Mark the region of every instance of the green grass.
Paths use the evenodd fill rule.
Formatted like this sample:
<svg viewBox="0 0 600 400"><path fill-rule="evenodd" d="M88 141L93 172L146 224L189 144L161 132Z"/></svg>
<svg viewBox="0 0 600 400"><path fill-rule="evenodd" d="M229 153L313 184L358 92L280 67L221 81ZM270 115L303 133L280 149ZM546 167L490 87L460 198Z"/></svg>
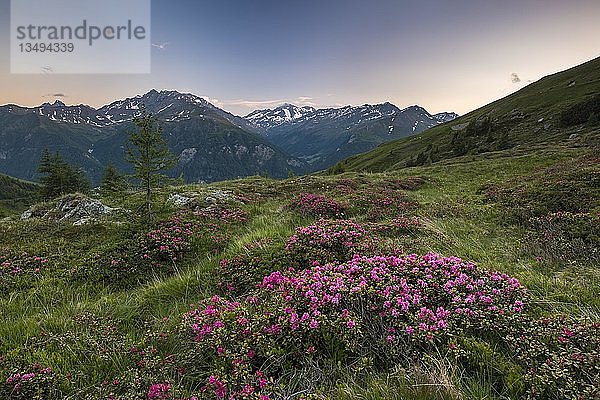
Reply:
<svg viewBox="0 0 600 400"><path fill-rule="evenodd" d="M83 335L82 327L73 323L73 317L86 313L110 317L132 345L146 334L149 326L174 326L191 304L216 292L218 260L240 253L245 244L268 237L283 244L296 228L310 221L288 210L285 206L292 193L303 191L335 193L336 180L347 177L372 183L412 176L425 177L426 185L408 195L420 204L416 213L427 221L423 232L395 240L398 247L414 253L437 252L475 261L484 268L503 271L517 277L530 290L537 312L541 314L565 313L600 321L600 271L597 265L578 262L571 268L542 266L523 250L526 227L504 222L501 206L486 200L482 189L494 184L501 184L527 176L547 166L586 155L582 150L555 150L524 155L420 167L381 173L348 173L341 176L313 176L278 182L263 178L251 178L235 181L175 188L177 192L192 191L207 193L216 188L225 189L240 195L258 197L260 201L243 206L250 218L248 223L236 228L226 249L221 254L210 254L194 247L172 275L155 275L145 283L127 290L116 290L101 282L81 282L70 280L70 270L78 268L80 263L145 229L143 224L126 220L119 224L105 222L81 227L46 221L14 221L0 223L0 248L46 255L51 259L51 265L46 273L29 288L0 296L0 353L27 363L39 362L50 365L58 371L81 370L86 377L78 382L78 390L88 390L96 382L109 379L123 367L121 358L100 361L94 358L80 358L77 347L66 347L57 352L36 351L34 344L41 331L63 334L74 330ZM367 373L362 383L345 382L320 390L319 397L335 399L499 399L483 374L477 378L463 376L463 372L443 357L431 361L426 369L407 371L398 369L385 374ZM113 198L113 204L131 208L135 201L127 197L123 202ZM160 211L165 217L174 211L167 207ZM162 203L168 194L166 189L160 196Z"/></svg>
<svg viewBox="0 0 600 400"><path fill-rule="evenodd" d="M37 184L18 179L2 174L0 174L0 218L8 216L16 212L21 212L25 210L27 206L39 200L41 196L40 188Z"/></svg>

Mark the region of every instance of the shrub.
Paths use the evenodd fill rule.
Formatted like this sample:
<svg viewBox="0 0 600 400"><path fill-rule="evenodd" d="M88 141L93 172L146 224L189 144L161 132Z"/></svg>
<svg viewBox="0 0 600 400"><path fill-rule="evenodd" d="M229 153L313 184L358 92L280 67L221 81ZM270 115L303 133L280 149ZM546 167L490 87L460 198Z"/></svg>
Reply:
<svg viewBox="0 0 600 400"><path fill-rule="evenodd" d="M526 319L512 326L505 326L500 329L507 331L506 340L518 361L523 366L524 378L528 387L528 397L538 399L575 399L580 400L595 399L600 396L600 323L571 321L565 317L555 317L536 320Z"/></svg>
<svg viewBox="0 0 600 400"><path fill-rule="evenodd" d="M3 382L0 382L0 395L3 399L18 400L45 400L51 398L59 398L60 393L55 375L50 367L44 368L40 364L36 364L29 368L23 369L13 370Z"/></svg>
<svg viewBox="0 0 600 400"><path fill-rule="evenodd" d="M222 259L219 264L219 288L223 294L230 295L238 295L245 294L254 289L264 276L274 271L285 267L287 259L283 246L276 244L270 239L265 239L244 245L241 254L230 258Z"/></svg>
<svg viewBox="0 0 600 400"><path fill-rule="evenodd" d="M49 262L48 258L29 254L25 252L18 254L13 254L9 251L0 255L0 293L14 290L18 288L24 288L29 286L35 278L39 277Z"/></svg>
<svg viewBox="0 0 600 400"><path fill-rule="evenodd" d="M198 230L198 225L190 222L184 222L180 217L176 217L160 223L158 228L149 232L145 236L141 249L143 259L152 259L156 261L167 261L175 262L178 258L189 246L190 240L194 232Z"/></svg>
<svg viewBox="0 0 600 400"><path fill-rule="evenodd" d="M532 218L529 223L531 228L525 241L526 250L534 257L545 262L563 264L569 261L595 261L600 260L600 215L595 215L588 213L577 213L559 212L540 217Z"/></svg>
<svg viewBox="0 0 600 400"><path fill-rule="evenodd" d="M303 268L310 265L314 262L325 263L337 261L341 262L349 259L355 254L366 252L373 248L373 238L369 237L365 228L361 225L352 220L330 220L320 219L313 224L305 227L297 228L294 235L289 239L286 248L290 265Z"/></svg>
<svg viewBox="0 0 600 400"><path fill-rule="evenodd" d="M310 376L329 362L340 362L348 369L359 368L366 356L381 366L389 361L409 359L434 345L449 348L456 345L455 337L462 334L484 334L494 321L519 315L523 311L524 291L518 281L503 274L480 271L471 263L466 263L457 258L444 258L432 253L425 256L389 257L372 257L356 256L348 262L319 265L303 270L276 271L265 277L260 287L244 300L237 302L215 297L202 302L184 315L181 330L183 341L187 337L187 359L197 375L205 377L204 395L210 398L253 396L272 396L285 389L286 372L300 368L302 376ZM306 382L312 387L320 382Z"/></svg>
<svg viewBox="0 0 600 400"><path fill-rule="evenodd" d="M222 251L230 240L232 228L246 222L248 217L244 211L237 209L229 209L212 207L191 213L183 212L159 223L157 227L144 233L134 233L131 238L118 244L102 253L97 254L75 273L75 279L96 281L101 280L118 288L127 288L150 279L157 275L166 275L176 270L183 258L189 255L193 251L203 253L216 254Z"/></svg>
<svg viewBox="0 0 600 400"><path fill-rule="evenodd" d="M302 193L295 197L288 206L291 209L307 216L320 217L337 217L342 216L346 209L346 207L338 202L323 195L307 193Z"/></svg>

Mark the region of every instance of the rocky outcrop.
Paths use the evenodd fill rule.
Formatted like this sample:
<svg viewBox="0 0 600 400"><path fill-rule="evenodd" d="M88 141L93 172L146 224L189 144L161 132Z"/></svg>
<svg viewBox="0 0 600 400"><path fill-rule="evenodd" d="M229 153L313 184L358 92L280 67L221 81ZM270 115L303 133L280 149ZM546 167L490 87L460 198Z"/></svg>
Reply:
<svg viewBox="0 0 600 400"><path fill-rule="evenodd" d="M45 219L55 221L66 221L73 222L73 225L83 225L94 221L99 217L106 215L117 209L106 206L98 200L79 194L74 194L62 197L54 203L35 205L26 211L21 216L22 220L33 218Z"/></svg>
<svg viewBox="0 0 600 400"><path fill-rule="evenodd" d="M212 206L225 203L232 201L236 201L234 196L230 193L218 189L203 193L195 192L172 193L166 201L178 208L183 208L198 209L207 206Z"/></svg>

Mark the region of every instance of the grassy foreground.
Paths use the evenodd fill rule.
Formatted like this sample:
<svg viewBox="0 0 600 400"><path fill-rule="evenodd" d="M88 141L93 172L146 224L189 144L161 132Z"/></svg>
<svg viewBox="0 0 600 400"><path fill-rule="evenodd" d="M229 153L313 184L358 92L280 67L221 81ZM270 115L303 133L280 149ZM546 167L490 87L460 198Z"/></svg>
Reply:
<svg viewBox="0 0 600 400"><path fill-rule="evenodd" d="M102 199L108 205L124 209L89 225L33 219L22 222L16 218L0 222L0 399L91 399L292 398L347 399L415 399L598 398L600 323L600 158L579 150L557 149L508 158L498 157L383 173L301 177L280 181L258 178L164 189L157 200L158 214L155 223L141 220L124 210L136 209L137 196ZM178 208L166 200L174 192L193 200ZM357 281L364 282L364 291L350 289ZM396 311L390 300L406 306ZM408 289L397 289L404 278ZM469 288L464 280L481 289Z"/></svg>

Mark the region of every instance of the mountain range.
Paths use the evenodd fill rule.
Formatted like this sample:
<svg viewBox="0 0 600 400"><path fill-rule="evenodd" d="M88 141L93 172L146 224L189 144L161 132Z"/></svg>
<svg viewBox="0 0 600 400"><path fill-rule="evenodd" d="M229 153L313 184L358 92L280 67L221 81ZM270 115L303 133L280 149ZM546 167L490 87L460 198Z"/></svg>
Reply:
<svg viewBox="0 0 600 400"><path fill-rule="evenodd" d="M244 117L255 129L275 144L293 156L305 161L312 171L323 169L349 156L367 151L382 143L421 132L432 127L451 120L458 116L454 113L443 113L432 115L423 108L415 105L402 110L391 103L387 102L382 104L353 107L318 109L308 106L300 107L290 104L285 104L274 109L257 110Z"/></svg>
<svg viewBox="0 0 600 400"><path fill-rule="evenodd" d="M274 109L255 111L245 117L236 116L217 107L200 97L187 93L152 90L145 94L117 101L97 109L86 105L66 105L61 100L31 108L13 105L0 106L0 172L23 179L35 180L41 152L46 148L60 153L69 162L81 167L95 185L100 181L105 166L110 162L126 173L131 171L123 155L128 132L134 129L133 119L144 108L158 119L171 149L179 158L179 164L169 173L174 176L183 176L187 182L214 181L261 174L277 177L285 177L290 173L301 174L326 168L349 156L370 150L382 143L418 132L455 118L455 113L430 114L418 105L401 109L389 103L340 108L318 109L287 104Z"/></svg>

